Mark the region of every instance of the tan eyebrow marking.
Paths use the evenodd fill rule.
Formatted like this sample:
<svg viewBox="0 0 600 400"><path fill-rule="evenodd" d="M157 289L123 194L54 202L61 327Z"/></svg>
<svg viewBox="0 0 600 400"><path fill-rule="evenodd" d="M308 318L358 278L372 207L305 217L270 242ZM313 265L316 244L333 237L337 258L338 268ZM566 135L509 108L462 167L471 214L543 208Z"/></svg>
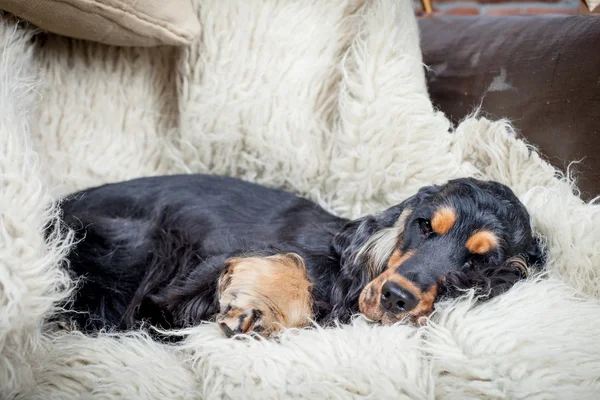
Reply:
<svg viewBox="0 0 600 400"><path fill-rule="evenodd" d="M484 254L497 247L499 243L498 238L493 232L487 230L484 230L473 233L467 241L466 246L469 251L474 254Z"/></svg>
<svg viewBox="0 0 600 400"><path fill-rule="evenodd" d="M448 207L444 207L435 211L435 212L431 220L431 226L434 232L440 235L444 235L448 233L450 229L454 226L457 218L456 212L452 208Z"/></svg>

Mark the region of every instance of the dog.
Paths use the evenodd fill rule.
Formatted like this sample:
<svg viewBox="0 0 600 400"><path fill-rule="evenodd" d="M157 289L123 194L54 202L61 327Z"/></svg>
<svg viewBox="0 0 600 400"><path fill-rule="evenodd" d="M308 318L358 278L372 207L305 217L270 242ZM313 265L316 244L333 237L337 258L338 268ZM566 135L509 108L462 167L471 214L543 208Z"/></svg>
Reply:
<svg viewBox="0 0 600 400"><path fill-rule="evenodd" d="M508 187L497 182L464 178L422 188L412 197L377 214L349 220L334 215L311 201L293 194L228 177L191 174L142 178L90 188L60 199L61 220L75 235L76 241L66 259L66 267L79 285L65 310L70 320L86 333L109 329L120 331L152 326L168 329L186 328L207 321L216 321L226 336L252 332L267 337L285 328L304 327L315 321L324 324L335 321L346 322L359 311L372 321L387 325L401 321L424 323L433 310L436 300L473 288L485 299L502 293L544 263L539 239L533 236L528 211Z"/></svg>

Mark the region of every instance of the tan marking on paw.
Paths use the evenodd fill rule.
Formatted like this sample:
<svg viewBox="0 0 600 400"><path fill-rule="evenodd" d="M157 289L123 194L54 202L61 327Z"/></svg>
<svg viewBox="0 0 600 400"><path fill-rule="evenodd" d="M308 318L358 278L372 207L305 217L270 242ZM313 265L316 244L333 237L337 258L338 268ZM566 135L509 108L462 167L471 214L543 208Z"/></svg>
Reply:
<svg viewBox="0 0 600 400"><path fill-rule="evenodd" d="M263 257L238 257L227 260L228 269L219 281L220 303L221 311L217 317L217 321L228 336L238 333L246 333L254 331L266 336L278 331L283 328L300 327L308 325L313 314L312 307L311 284L308 279L305 265L303 259L295 253L286 254Z"/></svg>

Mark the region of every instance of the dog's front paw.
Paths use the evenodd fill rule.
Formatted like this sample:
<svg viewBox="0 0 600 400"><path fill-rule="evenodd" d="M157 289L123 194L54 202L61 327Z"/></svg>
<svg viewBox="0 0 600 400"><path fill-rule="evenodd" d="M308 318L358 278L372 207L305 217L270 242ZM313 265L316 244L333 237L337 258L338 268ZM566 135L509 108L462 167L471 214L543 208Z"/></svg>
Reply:
<svg viewBox="0 0 600 400"><path fill-rule="evenodd" d="M230 305L228 305L225 310L217 316L217 323L227 337L231 337L237 334L244 334L252 332L262 334L266 334L268 333L263 324L264 320L264 312L255 308L241 308Z"/></svg>
<svg viewBox="0 0 600 400"><path fill-rule="evenodd" d="M284 328L307 326L312 315L312 306L311 285L308 279L305 265L301 257L292 253L261 257L242 257L227 259L225 272L218 282L220 312L215 320L228 338L236 334L255 332L266 338Z"/></svg>

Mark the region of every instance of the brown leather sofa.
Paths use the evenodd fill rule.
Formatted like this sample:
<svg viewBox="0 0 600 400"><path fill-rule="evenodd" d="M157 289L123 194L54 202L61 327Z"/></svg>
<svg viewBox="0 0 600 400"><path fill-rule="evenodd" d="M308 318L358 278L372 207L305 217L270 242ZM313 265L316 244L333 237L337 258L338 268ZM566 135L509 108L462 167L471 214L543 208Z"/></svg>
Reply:
<svg viewBox="0 0 600 400"><path fill-rule="evenodd" d="M564 170L571 161L582 161L576 167L578 184L585 200L600 195L600 16L578 15L574 16L540 16L466 17L436 16L419 19L424 60L431 70L427 71L429 90L435 105L457 123L480 105L484 116L495 118L505 117L512 121L520 134L539 149L552 164Z"/></svg>

